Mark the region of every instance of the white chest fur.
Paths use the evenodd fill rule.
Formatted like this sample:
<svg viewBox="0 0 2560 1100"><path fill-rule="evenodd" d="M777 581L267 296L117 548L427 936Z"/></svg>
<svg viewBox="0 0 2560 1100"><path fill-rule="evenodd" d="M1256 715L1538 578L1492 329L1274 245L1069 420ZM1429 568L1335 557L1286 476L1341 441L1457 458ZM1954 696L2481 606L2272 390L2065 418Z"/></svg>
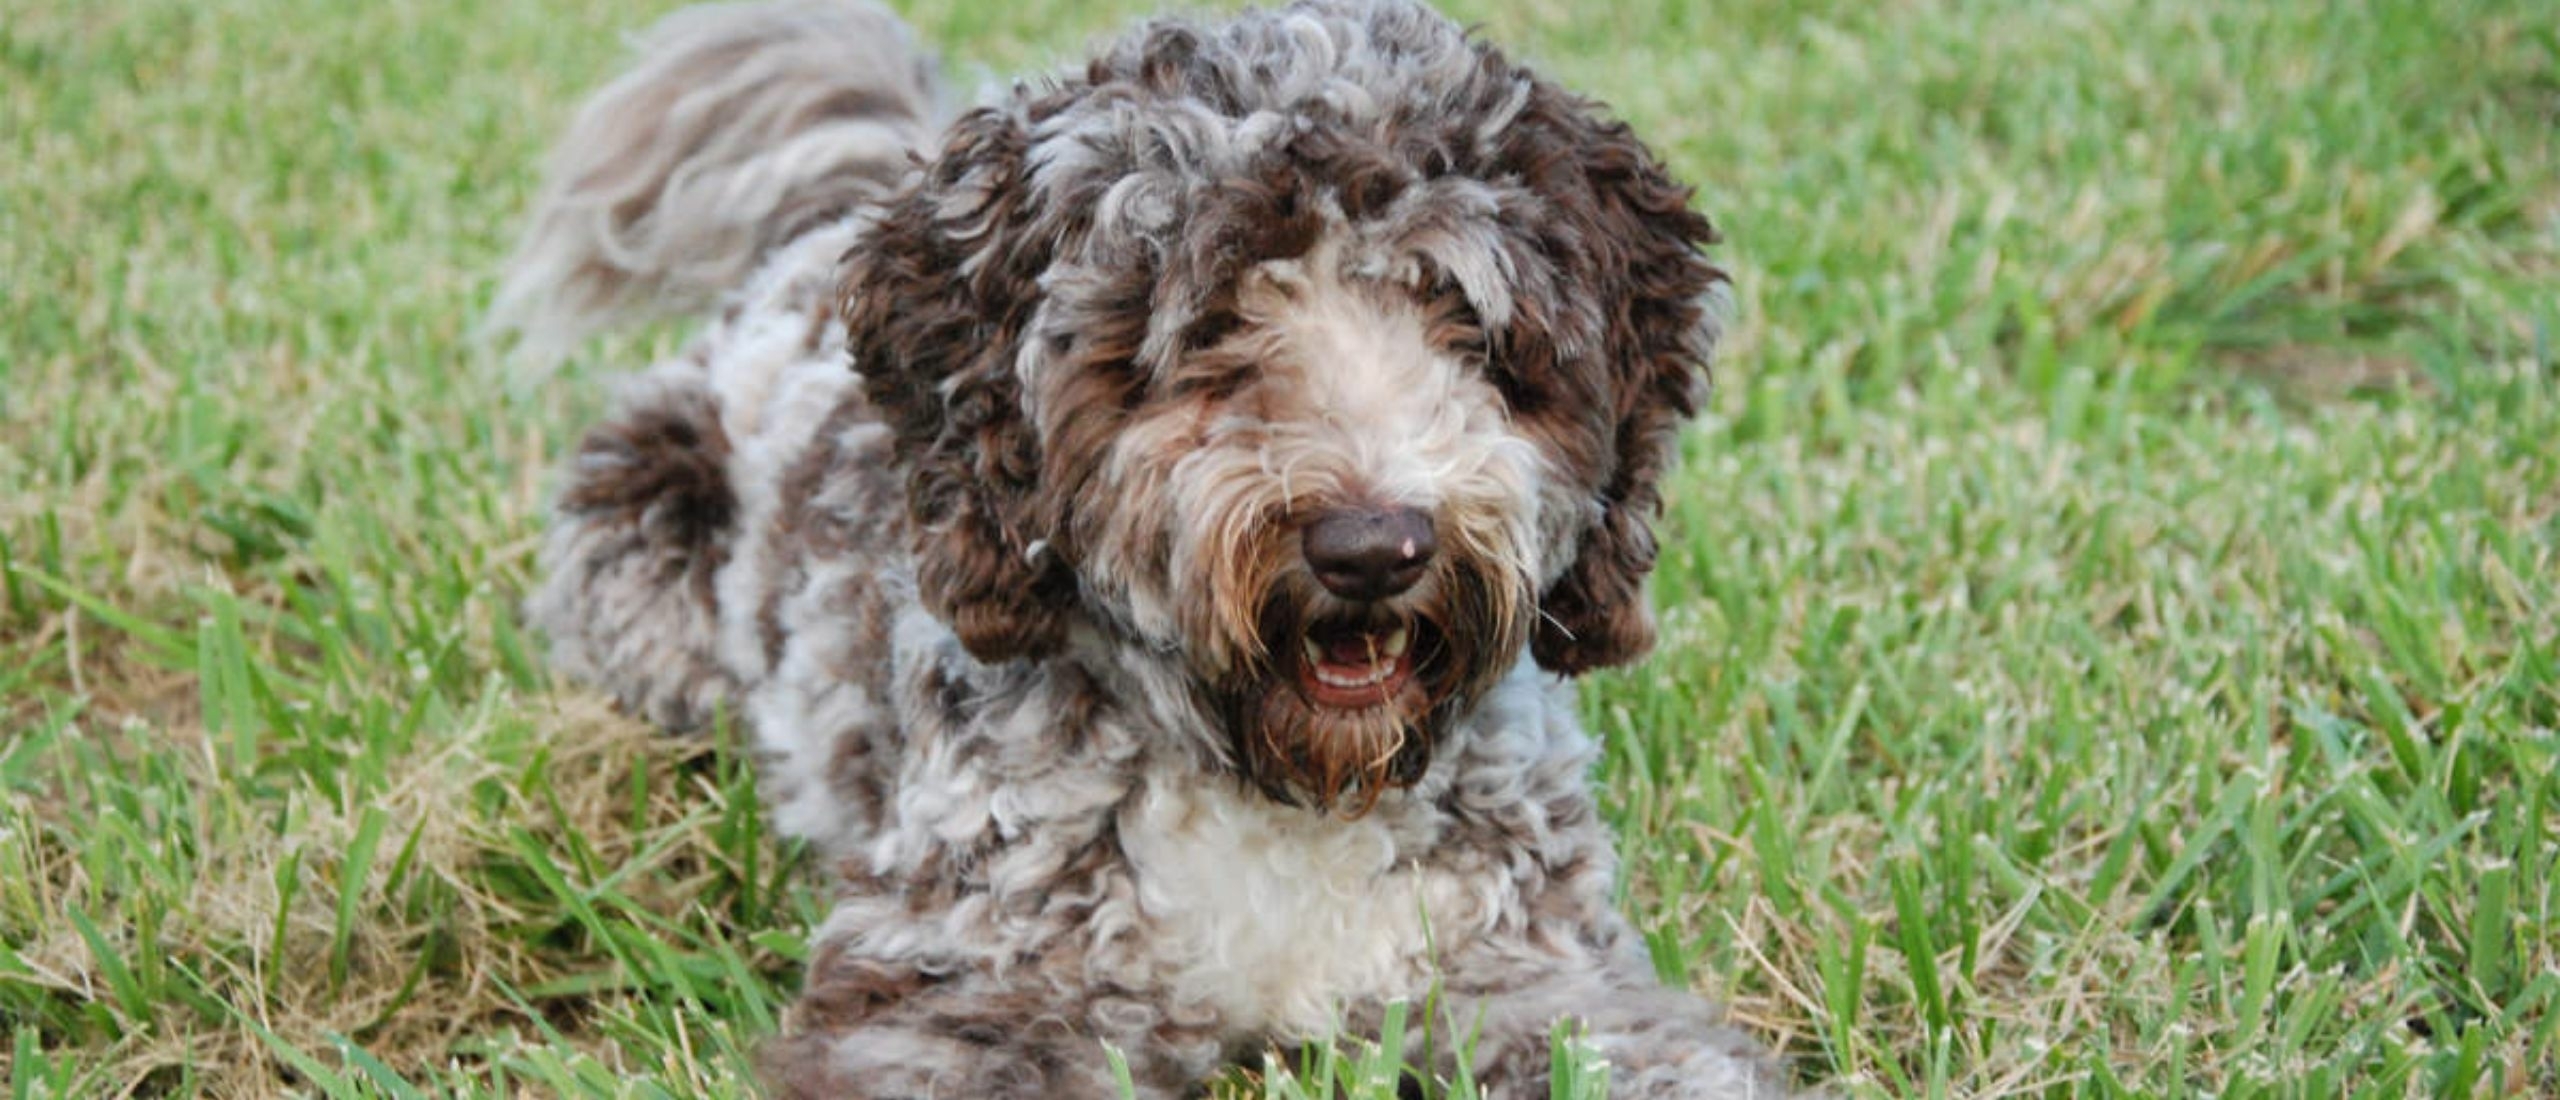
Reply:
<svg viewBox="0 0 2560 1100"><path fill-rule="evenodd" d="M1279 805L1227 782L1167 779L1123 813L1121 840L1135 872L1141 906L1160 939L1159 956L1176 962L1170 977L1175 998L1214 1007L1235 1029L1303 1039L1330 1034L1346 1001L1416 995L1429 980L1430 915L1436 903L1456 900L1449 882L1401 858L1390 826L1374 817L1348 821Z"/></svg>

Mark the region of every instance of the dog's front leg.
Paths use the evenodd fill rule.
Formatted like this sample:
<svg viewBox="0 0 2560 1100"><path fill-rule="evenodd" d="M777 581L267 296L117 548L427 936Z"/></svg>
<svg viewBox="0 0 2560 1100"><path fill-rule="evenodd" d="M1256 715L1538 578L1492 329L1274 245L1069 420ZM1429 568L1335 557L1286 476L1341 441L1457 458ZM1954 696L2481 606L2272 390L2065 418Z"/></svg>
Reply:
<svg viewBox="0 0 2560 1100"><path fill-rule="evenodd" d="M1777 1071L1747 1036L1722 1023L1717 1008L1702 997L1661 986L1641 963L1620 962L1596 972L1545 977L1516 987L1482 990L1474 996L1454 998L1447 1009L1449 1029L1459 1036L1474 1035L1473 1068L1488 1100L1544 1100L1551 1095L1552 1039L1560 1022L1606 1061L1610 1096L1619 1100L1776 1100L1786 1095Z"/></svg>
<svg viewBox="0 0 2560 1100"><path fill-rule="evenodd" d="M822 953L786 1031L764 1051L763 1080L779 1100L1000 1100L1122 1096L1108 1050L1122 1051L1138 1100L1168 1100L1194 1094L1199 1082L1221 1063L1221 1048L1213 1031L1170 1021L1147 1000L1111 990L1076 990L1040 974L975 972L928 975L913 967Z"/></svg>

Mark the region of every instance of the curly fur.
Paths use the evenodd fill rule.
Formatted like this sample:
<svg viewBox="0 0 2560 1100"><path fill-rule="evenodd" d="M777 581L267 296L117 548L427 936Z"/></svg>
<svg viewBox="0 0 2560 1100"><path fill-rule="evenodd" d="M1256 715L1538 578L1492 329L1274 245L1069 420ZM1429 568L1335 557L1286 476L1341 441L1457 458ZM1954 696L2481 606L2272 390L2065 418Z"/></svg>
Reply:
<svg viewBox="0 0 2560 1100"><path fill-rule="evenodd" d="M731 292L771 248L881 195L906 173L911 152L928 138L940 112L935 66L905 25L884 9L832 0L697 5L666 17L636 43L636 64L589 99L554 155L548 181L489 312L488 330L522 336L529 358L548 359L602 326L667 309L700 308Z"/></svg>
<svg viewBox="0 0 2560 1100"><path fill-rule="evenodd" d="M590 108L558 163L612 167L555 180L503 299L515 326L553 332L694 284L683 248L622 264L604 237L546 230L603 209L651 209L665 240L702 240L712 268L758 264L684 355L647 372L581 450L556 507L543 587L527 605L563 667L676 729L729 706L755 737L777 826L825 852L838 887L798 1008L767 1069L783 1095L878 1097L1105 1095L1104 1043L1126 1051L1142 1096L1184 1095L1238 1057L1375 1021L1385 1005L1439 994L1441 1040L1476 1035L1474 1073L1496 1097L1544 1096L1550 1026L1574 1017L1610 1057L1617 1096L1778 1096L1772 1068L1701 999L1657 985L1635 933L1608 905L1616 863L1587 784L1593 746L1575 721L1569 676L1642 654L1659 487L1716 341L1724 277L1701 254L1714 235L1655 157L1623 126L1408 0L1307 0L1214 23L1167 18L1135 28L1080 72L1014 90L926 139L914 106L933 98L902 32L868 5L795 3L679 13L604 103L693 102L694 136L660 141L645 110ZM1299 532L1334 509L1385 507L1426 516L1436 546L1407 591L1342 597L1308 568ZM926 147L892 188L893 160L806 102L880 113ZM790 19L837 27L840 55L758 36ZM725 211L676 193L823 196ZM759 148L819 150L778 169Z"/></svg>

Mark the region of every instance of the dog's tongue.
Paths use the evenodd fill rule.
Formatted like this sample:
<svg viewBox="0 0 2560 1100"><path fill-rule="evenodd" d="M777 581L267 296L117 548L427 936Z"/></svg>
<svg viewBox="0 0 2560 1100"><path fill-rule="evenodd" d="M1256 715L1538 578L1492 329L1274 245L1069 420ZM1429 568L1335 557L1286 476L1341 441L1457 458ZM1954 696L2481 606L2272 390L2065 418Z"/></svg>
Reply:
<svg viewBox="0 0 2560 1100"><path fill-rule="evenodd" d="M1376 635L1364 632L1351 632L1333 637L1324 643L1325 657L1328 663L1345 666L1367 666L1384 655L1379 649L1379 640Z"/></svg>

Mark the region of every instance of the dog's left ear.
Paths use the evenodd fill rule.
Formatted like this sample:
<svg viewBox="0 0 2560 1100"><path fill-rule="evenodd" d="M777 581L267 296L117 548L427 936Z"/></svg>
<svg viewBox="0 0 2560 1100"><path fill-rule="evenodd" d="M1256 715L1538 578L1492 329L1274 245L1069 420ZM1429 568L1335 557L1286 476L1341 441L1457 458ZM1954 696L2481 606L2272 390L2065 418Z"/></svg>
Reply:
<svg viewBox="0 0 2560 1100"><path fill-rule="evenodd" d="M975 656L989 662L1045 656L1061 645L1077 582L1038 526L1041 444L1023 409L1017 361L1038 300L1038 277L1049 265L1059 228L1043 223L1023 179L1029 138L1021 108L989 107L956 120L922 178L883 208L843 261L838 306L866 395L896 434L896 455L905 468L919 596Z"/></svg>
<svg viewBox="0 0 2560 1100"><path fill-rule="evenodd" d="M1648 651L1656 637L1643 586L1655 563L1660 478L1676 459L1678 434L1706 393L1708 363L1720 331L1724 275L1702 252L1718 238L1708 219L1689 208L1691 190L1674 179L1625 124L1604 117L1594 104L1534 78L1528 102L1500 140L1504 160L1539 198L1555 224L1537 229L1573 303L1545 319L1554 367L1572 376L1573 387L1592 398L1588 478L1599 508L1570 567L1541 595L1532 651L1542 667L1569 675L1632 661Z"/></svg>

